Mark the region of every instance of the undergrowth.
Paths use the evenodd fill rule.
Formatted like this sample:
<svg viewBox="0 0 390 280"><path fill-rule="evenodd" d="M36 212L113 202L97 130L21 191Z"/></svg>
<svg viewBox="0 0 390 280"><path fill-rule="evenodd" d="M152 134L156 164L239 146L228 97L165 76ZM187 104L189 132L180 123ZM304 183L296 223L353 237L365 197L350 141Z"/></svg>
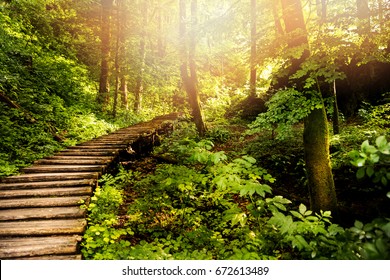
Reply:
<svg viewBox="0 0 390 280"><path fill-rule="evenodd" d="M223 151L213 151L214 145L210 140L200 140L178 131L173 137L164 141L162 146L154 152L161 158L175 159L177 163L173 164L166 163L158 164L153 174L143 175L122 168L117 176L104 178L89 206L89 225L82 243L82 254L87 259L222 259L389 259L390 221L385 219L377 219L370 223L355 222L353 228L344 228L332 222L331 212L312 213L304 204L293 205L290 200L280 195L274 195L272 189L275 179L268 171L260 167L256 159L247 155L231 158ZM132 194L131 204L124 203L128 193Z"/></svg>

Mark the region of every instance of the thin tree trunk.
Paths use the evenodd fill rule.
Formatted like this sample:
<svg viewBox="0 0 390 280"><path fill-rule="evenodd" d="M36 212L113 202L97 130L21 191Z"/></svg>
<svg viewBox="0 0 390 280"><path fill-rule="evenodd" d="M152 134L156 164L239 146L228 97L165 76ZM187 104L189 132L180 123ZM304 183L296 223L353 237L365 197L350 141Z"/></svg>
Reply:
<svg viewBox="0 0 390 280"><path fill-rule="evenodd" d="M143 80L145 64L146 54L146 33L145 29L147 24L148 11L147 2L143 1L141 5L141 13L143 17L143 18L140 43L139 48L140 62L138 76L136 80L136 84L134 94L135 92L134 112L138 115L141 111L142 104L143 84Z"/></svg>
<svg viewBox="0 0 390 280"><path fill-rule="evenodd" d="M191 0L191 30L189 36L189 46L188 55L187 57L186 36L186 5L185 0L180 0L180 28L179 32L181 40L181 64L180 71L184 86L188 96L190 105L192 110L192 116L194 120L199 135L202 137L206 134L206 128L205 124L203 120L203 116L200 107L200 101L199 94L197 86L197 79L195 58L196 44L197 11L197 0ZM190 73L189 75L188 70Z"/></svg>
<svg viewBox="0 0 390 280"><path fill-rule="evenodd" d="M334 103L333 114L333 134L336 135L340 133L339 118L339 112L337 98L337 93L336 82L334 79L333 84L333 96L334 100L333 105Z"/></svg>
<svg viewBox="0 0 390 280"><path fill-rule="evenodd" d="M115 118L117 114L118 98L119 94L120 80L120 65L119 61L120 51L120 45L121 29L120 25L121 25L120 11L121 5L121 1L117 1L116 14L117 18L116 31L116 35L115 56L115 63L114 61L115 67L115 86L114 99L112 113L113 117Z"/></svg>
<svg viewBox="0 0 390 280"><path fill-rule="evenodd" d="M120 88L119 90L121 95L121 108L126 110L127 111L129 110L128 101L128 96L127 81L126 76L125 76L123 67L121 71L121 75Z"/></svg>
<svg viewBox="0 0 390 280"><path fill-rule="evenodd" d="M273 1L272 10L275 25L275 29L277 37L284 34L284 31L278 14L278 10L277 1Z"/></svg>
<svg viewBox="0 0 390 280"><path fill-rule="evenodd" d="M97 101L102 107L104 111L108 105L110 100L109 69L110 44L110 23L111 11L113 3L113 0L101 0L102 9L101 22L101 68L99 84L99 92L97 97Z"/></svg>
<svg viewBox="0 0 390 280"><path fill-rule="evenodd" d="M250 96L255 98L256 94L256 79L257 81L256 72L256 68L257 64L256 62L257 52L256 48L257 38L256 24L257 18L257 8L256 1L258 0L251 0L251 45L250 66Z"/></svg>

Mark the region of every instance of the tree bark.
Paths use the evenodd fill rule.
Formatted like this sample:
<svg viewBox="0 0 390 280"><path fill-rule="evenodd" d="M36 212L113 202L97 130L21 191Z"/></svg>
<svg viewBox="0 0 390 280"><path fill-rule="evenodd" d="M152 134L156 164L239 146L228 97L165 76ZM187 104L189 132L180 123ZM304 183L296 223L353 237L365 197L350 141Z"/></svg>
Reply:
<svg viewBox="0 0 390 280"><path fill-rule="evenodd" d="M304 144L305 160L307 172L310 198L311 209L317 213L321 210L330 210L336 217L338 212L337 207L337 199L334 184L330 161L329 142L329 136L325 108L324 106L320 109L314 109L305 120L304 125Z"/></svg>
<svg viewBox="0 0 390 280"><path fill-rule="evenodd" d="M181 42L181 61L180 72L184 87L187 93L192 112L192 116L194 120L199 135L202 137L206 134L206 128L200 106L200 101L197 83L197 78L195 58L196 46L197 11L197 0L191 0L191 29L189 35L189 50L187 51L186 40L187 42L186 25L186 0L180 0L180 24L179 31Z"/></svg>
<svg viewBox="0 0 390 280"><path fill-rule="evenodd" d="M141 35L139 47L140 62L138 76L136 80L136 84L134 94L135 92L134 113L139 114L141 110L142 105L143 83L146 54L146 33L145 29L148 21L147 19L148 15L148 11L147 2L143 1L141 5L141 14L143 17L141 31Z"/></svg>
<svg viewBox="0 0 390 280"><path fill-rule="evenodd" d="M311 209L317 212L330 210L336 216L338 215L337 200L332 172L331 168L329 146L329 135L326 112L323 104L322 109L315 109L310 112L304 122L304 133L303 137L304 143L304 150L308 181ZM310 56L306 29L300 0L282 0L283 14L287 33L293 35L288 44L289 48L303 48L302 52L299 58L293 59L289 70L289 75L293 74L301 68L301 64ZM295 81L297 90L304 91L305 76ZM290 79L290 86L294 85Z"/></svg>
<svg viewBox="0 0 390 280"><path fill-rule="evenodd" d="M257 8L256 1L258 0L251 0L251 45L250 66L250 96L255 98L256 94L256 87L257 75L256 77L257 65L256 61L257 59L257 52L256 48L257 38L256 24L257 18Z"/></svg>
<svg viewBox="0 0 390 280"><path fill-rule="evenodd" d="M333 102L334 106L333 111L333 134L336 135L340 133L339 116L339 112L337 98L337 91L336 82L334 79L333 84L333 96L334 100Z"/></svg>
<svg viewBox="0 0 390 280"><path fill-rule="evenodd" d="M102 8L101 13L101 32L100 36L101 40L101 64L99 86L99 92L97 98L97 102L102 106L103 110L108 106L110 98L109 71L110 44L110 25L111 11L113 3L113 0L101 0L101 4Z"/></svg>
<svg viewBox="0 0 390 280"><path fill-rule="evenodd" d="M275 25L275 29L277 37L284 34L284 31L278 14L278 10L277 1L273 1L272 10Z"/></svg>

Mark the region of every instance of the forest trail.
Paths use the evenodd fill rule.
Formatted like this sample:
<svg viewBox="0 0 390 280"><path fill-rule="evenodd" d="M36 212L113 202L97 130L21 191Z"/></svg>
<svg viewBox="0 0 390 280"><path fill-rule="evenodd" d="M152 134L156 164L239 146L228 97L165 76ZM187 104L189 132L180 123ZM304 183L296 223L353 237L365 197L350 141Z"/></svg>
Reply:
<svg viewBox="0 0 390 280"><path fill-rule="evenodd" d="M178 119L178 114L174 113L131 126L66 149L53 156L36 161L32 166L23 169L21 175L7 177L0 180L0 259L82 259L77 247L87 226L86 215L86 210L79 207L83 204L88 204L100 176L115 166L121 156L134 152L142 154L147 147L153 145L157 135L165 133L172 129L173 122Z"/></svg>

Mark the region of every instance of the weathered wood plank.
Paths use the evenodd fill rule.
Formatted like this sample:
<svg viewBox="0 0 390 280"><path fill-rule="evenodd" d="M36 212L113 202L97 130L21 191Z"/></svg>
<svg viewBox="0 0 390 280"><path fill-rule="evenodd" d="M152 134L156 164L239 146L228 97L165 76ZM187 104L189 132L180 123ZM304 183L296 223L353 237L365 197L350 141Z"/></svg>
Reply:
<svg viewBox="0 0 390 280"><path fill-rule="evenodd" d="M92 195L92 186L86 186L84 187L79 187L57 188L32 189L4 190L0 190L0 198L11 198L32 197L42 197L55 196L59 196Z"/></svg>
<svg viewBox="0 0 390 280"><path fill-rule="evenodd" d="M26 174L7 177L0 179L0 183L14 183L31 182L54 181L79 180L77 179L98 179L100 172L70 172L68 173L48 173L40 174L42 173L34 174Z"/></svg>
<svg viewBox="0 0 390 280"><path fill-rule="evenodd" d="M105 165L32 165L34 166L24 168L21 170L25 173L52 173L57 172L55 173L72 172L101 172L105 169Z"/></svg>
<svg viewBox="0 0 390 280"><path fill-rule="evenodd" d="M34 162L34 164L39 165L104 165L108 164L113 160L107 159L80 159L74 158L72 159L45 159L39 160Z"/></svg>
<svg viewBox="0 0 390 280"><path fill-rule="evenodd" d="M125 144L114 144L102 142L98 142L98 143L86 145L85 144L74 146L69 147L66 149L80 149L87 150L108 149L127 149L125 148L129 145Z"/></svg>
<svg viewBox="0 0 390 280"><path fill-rule="evenodd" d="M28 238L21 238L1 239L0 242L1 245L0 250L0 259L10 258L33 257L43 255L54 255L75 254L77 251L77 244L81 237L79 236L56 236L52 237Z"/></svg>
<svg viewBox="0 0 390 280"><path fill-rule="evenodd" d="M70 207L66 207L32 208L10 209L4 210L0 210L0 221L13 221L22 220L43 219L53 219L76 218L81 218L86 216L86 210L76 206L72 206Z"/></svg>
<svg viewBox="0 0 390 280"><path fill-rule="evenodd" d="M80 254L74 255L43 255L30 257L10 258L8 259L17 260L82 260L82 256Z"/></svg>
<svg viewBox="0 0 390 280"><path fill-rule="evenodd" d="M89 151L71 150L65 150L60 152L56 154L60 156L67 156L71 155L76 156L114 156L120 153L118 152L120 151L115 151L109 152L111 151Z"/></svg>
<svg viewBox="0 0 390 280"><path fill-rule="evenodd" d="M0 222L0 236L6 237L15 236L37 236L58 235L62 235L83 234L86 226L86 219L73 219L71 220L57 220L29 221L7 222Z"/></svg>
<svg viewBox="0 0 390 280"><path fill-rule="evenodd" d="M0 183L0 190L26 189L30 189L51 188L69 187L90 186L96 186L98 180L94 179L83 179L81 180L73 180L57 181L53 181L31 182L19 182L15 183L11 182L7 183Z"/></svg>
<svg viewBox="0 0 390 280"><path fill-rule="evenodd" d="M92 148L74 147L76 148L71 148L66 150L60 151L63 152L106 152L113 153L118 152L123 148L112 148L108 147L102 148Z"/></svg>
<svg viewBox="0 0 390 280"><path fill-rule="evenodd" d="M7 199L0 200L0 209L20 208L33 207L50 207L73 206L78 206L83 204L89 200L89 196L74 196L70 197L55 197L33 198Z"/></svg>

